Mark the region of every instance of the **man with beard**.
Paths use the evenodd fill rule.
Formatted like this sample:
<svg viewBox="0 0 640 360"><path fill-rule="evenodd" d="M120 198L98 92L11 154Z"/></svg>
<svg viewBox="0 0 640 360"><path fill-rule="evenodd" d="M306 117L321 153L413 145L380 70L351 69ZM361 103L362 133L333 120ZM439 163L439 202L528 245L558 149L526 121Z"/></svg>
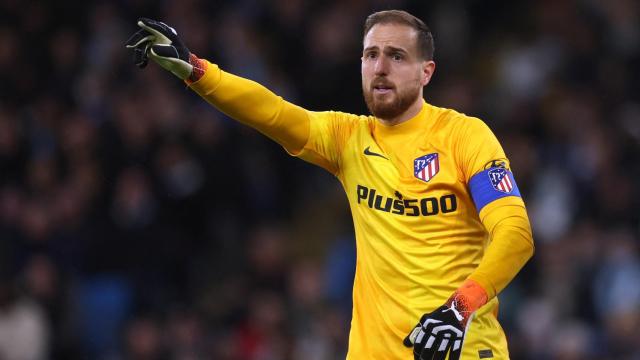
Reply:
<svg viewBox="0 0 640 360"><path fill-rule="evenodd" d="M506 338L497 320L498 301L496 296L513 278L533 253L532 235L525 207L501 146L489 128L479 119L428 104L423 98L423 87L428 84L435 70L433 36L422 21L403 11L392 10L371 14L365 22L361 71L364 97L372 116L360 116L338 112L313 112L287 102L257 83L224 72L217 66L192 54L179 39L175 30L163 23L143 18L137 23L141 28L126 44L134 50L136 64L143 68L150 58L185 81L192 89L214 106L231 117L260 131L282 145L289 153L326 169L340 180L348 196L356 232L357 262L353 293L353 311L347 359L410 359L462 359L508 358Z"/></svg>

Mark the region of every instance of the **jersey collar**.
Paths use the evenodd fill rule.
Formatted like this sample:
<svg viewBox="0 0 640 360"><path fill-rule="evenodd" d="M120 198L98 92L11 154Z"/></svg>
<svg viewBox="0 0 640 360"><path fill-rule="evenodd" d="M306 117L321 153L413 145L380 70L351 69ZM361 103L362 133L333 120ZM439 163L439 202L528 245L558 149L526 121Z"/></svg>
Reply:
<svg viewBox="0 0 640 360"><path fill-rule="evenodd" d="M419 113L410 119L398 124L392 125L385 125L380 120L376 120L375 125L375 132L382 136L388 136L412 134L425 131L431 121L429 121L432 106L427 103L423 99L423 105Z"/></svg>

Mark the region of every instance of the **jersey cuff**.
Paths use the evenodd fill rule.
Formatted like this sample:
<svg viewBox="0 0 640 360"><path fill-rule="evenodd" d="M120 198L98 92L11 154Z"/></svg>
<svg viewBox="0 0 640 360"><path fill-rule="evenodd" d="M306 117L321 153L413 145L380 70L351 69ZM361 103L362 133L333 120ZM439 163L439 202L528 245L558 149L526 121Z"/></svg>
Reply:
<svg viewBox="0 0 640 360"><path fill-rule="evenodd" d="M190 81L188 78L183 81L198 94L208 94L214 92L221 80L222 74L222 70L215 64L211 63L203 59L199 59L206 63L205 67L205 71L199 79L195 81Z"/></svg>

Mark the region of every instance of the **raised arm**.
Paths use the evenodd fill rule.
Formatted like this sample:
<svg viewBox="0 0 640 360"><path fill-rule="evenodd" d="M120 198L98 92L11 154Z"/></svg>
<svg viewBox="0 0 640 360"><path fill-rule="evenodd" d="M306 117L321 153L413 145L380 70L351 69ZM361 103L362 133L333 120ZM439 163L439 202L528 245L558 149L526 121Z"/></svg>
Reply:
<svg viewBox="0 0 640 360"><path fill-rule="evenodd" d="M308 111L286 101L258 83L222 71L218 66L196 56L182 43L175 29L161 22L140 17L137 24L141 29L127 41L126 46L134 51L134 61L141 69L146 66L149 58L187 83L193 90L218 109L238 121L256 129L280 144L288 151L295 154L302 150L309 137L310 129L310 115Z"/></svg>

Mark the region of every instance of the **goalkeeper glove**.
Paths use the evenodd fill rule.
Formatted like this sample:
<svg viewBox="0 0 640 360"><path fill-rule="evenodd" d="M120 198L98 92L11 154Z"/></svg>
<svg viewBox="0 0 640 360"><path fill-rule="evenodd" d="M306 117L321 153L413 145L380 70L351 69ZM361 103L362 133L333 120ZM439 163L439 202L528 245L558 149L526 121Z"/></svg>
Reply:
<svg viewBox="0 0 640 360"><path fill-rule="evenodd" d="M467 280L460 289L455 292L445 304L434 311L423 315L417 325L404 340L404 346L414 348L414 360L444 360L449 353L449 360L459 360L461 353L465 333L475 311L487 302L487 295L485 290L473 280Z"/></svg>
<svg viewBox="0 0 640 360"><path fill-rule="evenodd" d="M161 66L183 80L195 81L201 77L206 67L206 63L192 54L179 38L175 29L162 22L140 17L137 24L141 29L131 36L126 43L126 47L134 50L134 62L138 67L143 68L147 65L149 57Z"/></svg>

